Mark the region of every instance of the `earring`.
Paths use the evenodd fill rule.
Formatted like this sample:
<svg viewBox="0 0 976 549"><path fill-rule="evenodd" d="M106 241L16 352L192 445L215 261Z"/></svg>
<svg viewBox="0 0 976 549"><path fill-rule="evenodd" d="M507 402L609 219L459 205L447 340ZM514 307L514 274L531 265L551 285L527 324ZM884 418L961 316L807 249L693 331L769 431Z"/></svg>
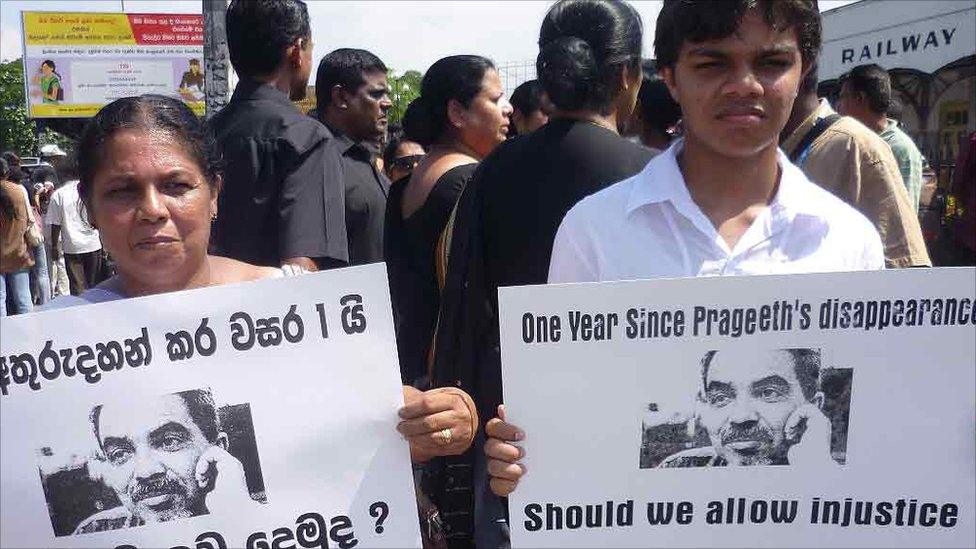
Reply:
<svg viewBox="0 0 976 549"><path fill-rule="evenodd" d="M218 215L215 211L213 214L212 212L211 218L212 220L216 220L218 217Z"/></svg>

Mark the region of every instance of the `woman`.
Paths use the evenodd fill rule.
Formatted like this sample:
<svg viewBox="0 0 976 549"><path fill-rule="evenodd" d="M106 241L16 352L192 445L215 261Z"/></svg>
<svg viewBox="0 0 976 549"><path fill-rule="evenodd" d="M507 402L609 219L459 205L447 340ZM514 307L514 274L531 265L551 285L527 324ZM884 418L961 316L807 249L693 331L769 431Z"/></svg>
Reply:
<svg viewBox="0 0 976 549"><path fill-rule="evenodd" d="M389 178L394 183L405 177L409 176L425 154L424 148L419 144L404 137L401 131L390 130L387 144L384 146L382 158L384 171Z"/></svg>
<svg viewBox="0 0 976 549"><path fill-rule="evenodd" d="M639 172L650 159L651 151L620 136L618 128L630 118L641 82L641 22L635 9L625 2L593 0L564 0L552 6L540 27L537 75L552 107L548 124L503 144L482 163L459 200L453 228L448 271L442 297L432 374L434 386L459 386L474 396L482 417L493 417L502 400L496 289L502 286L546 283L554 235L565 213L582 198ZM475 478L447 480L475 484L474 524L453 524L451 528L475 532L475 544L487 546L506 542L504 503L489 493L480 445L467 462ZM463 506L441 509L446 516L472 517L470 500Z"/></svg>
<svg viewBox="0 0 976 549"><path fill-rule="evenodd" d="M50 60L44 60L40 67L40 86L42 94L42 103L56 104L63 98L63 94L61 86L61 75L57 73L54 61Z"/></svg>
<svg viewBox="0 0 976 549"><path fill-rule="evenodd" d="M92 223L99 229L104 248L115 259L118 275L78 296L64 296L53 301L48 308L57 308L196 288L279 277L291 274L275 268L257 266L207 254L212 219L217 216L217 199L221 185L215 143L201 122L181 100L155 95L119 99L102 108L85 128L78 147L79 193ZM401 421L397 428L409 440L412 459L423 462L431 457L464 452L470 444L477 424L468 395L458 390L421 392L407 386L404 391L406 406L400 410Z"/></svg>
<svg viewBox="0 0 976 549"><path fill-rule="evenodd" d="M391 294L397 321L397 337L404 383L410 383L425 376L439 302L439 294L435 265L435 248L458 196L480 160L506 139L512 106L505 99L499 75L489 59L471 55L458 55L440 59L429 68L422 81L420 96L410 104L404 119L405 137L426 149L427 153L413 171L409 179L396 182L391 188L387 205L384 248L390 274Z"/></svg>
<svg viewBox="0 0 976 549"><path fill-rule="evenodd" d="M32 308L29 274L34 263L25 235L32 222L29 213L30 208L25 189L20 185L8 180L10 174L9 165L5 159L0 158L0 317L7 316L7 289L11 293L12 315L30 312Z"/></svg>

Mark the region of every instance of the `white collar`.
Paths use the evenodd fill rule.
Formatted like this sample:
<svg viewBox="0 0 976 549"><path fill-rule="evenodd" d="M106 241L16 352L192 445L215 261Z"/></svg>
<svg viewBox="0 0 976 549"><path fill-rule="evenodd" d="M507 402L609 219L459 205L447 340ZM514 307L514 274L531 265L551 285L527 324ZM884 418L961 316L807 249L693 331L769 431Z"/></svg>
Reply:
<svg viewBox="0 0 976 549"><path fill-rule="evenodd" d="M684 213L690 210L701 211L691 198L676 158L684 148L684 138L676 140L665 152L653 158L637 176L629 197L626 210L627 215L646 205L668 201L672 203L676 209ZM823 211L820 200L811 200L817 193L809 193L813 185L801 170L791 163L783 151L777 149L777 161L782 171L778 189L770 205L773 215L785 216L791 219L797 215L807 215L820 217Z"/></svg>

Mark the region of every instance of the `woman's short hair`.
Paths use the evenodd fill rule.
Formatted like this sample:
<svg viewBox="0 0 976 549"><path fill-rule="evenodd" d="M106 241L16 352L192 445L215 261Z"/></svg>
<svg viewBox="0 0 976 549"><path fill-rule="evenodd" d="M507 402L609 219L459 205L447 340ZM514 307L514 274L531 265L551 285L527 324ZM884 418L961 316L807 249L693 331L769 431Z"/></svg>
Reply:
<svg viewBox="0 0 976 549"><path fill-rule="evenodd" d="M406 138L419 144L425 148L441 139L448 124L448 103L453 99L465 107L469 106L474 97L481 91L485 73L495 68L493 62L487 58L475 55L456 55L443 58L437 61L428 69L423 78L419 97L410 103L403 117L403 127Z"/></svg>
<svg viewBox="0 0 976 549"><path fill-rule="evenodd" d="M79 193L84 203L90 207L92 184L105 156L104 148L117 131L134 129L163 132L176 144L182 147L199 167L211 189L215 190L220 170L219 154L212 134L199 118L179 99L158 95L147 94L135 97L127 97L115 100L102 108L86 125L77 147L76 159L79 181Z"/></svg>
<svg viewBox="0 0 976 549"><path fill-rule="evenodd" d="M561 0L550 9L541 26L539 41L540 50L536 63L538 77L550 100L556 108L563 110L591 110L607 113L619 92L620 76L625 67L635 71L639 70L641 59L642 25L639 15L631 5L623 1L613 2L606 0Z"/></svg>

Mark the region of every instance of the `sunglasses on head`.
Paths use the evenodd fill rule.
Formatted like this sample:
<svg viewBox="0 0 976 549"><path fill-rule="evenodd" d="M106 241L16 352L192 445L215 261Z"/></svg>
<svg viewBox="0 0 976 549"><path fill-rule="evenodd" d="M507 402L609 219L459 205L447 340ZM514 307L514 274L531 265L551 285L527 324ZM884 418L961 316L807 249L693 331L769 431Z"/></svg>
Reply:
<svg viewBox="0 0 976 549"><path fill-rule="evenodd" d="M425 155L421 154L416 155L409 155L396 158L391 162L391 167L400 169L409 170L416 166Z"/></svg>

